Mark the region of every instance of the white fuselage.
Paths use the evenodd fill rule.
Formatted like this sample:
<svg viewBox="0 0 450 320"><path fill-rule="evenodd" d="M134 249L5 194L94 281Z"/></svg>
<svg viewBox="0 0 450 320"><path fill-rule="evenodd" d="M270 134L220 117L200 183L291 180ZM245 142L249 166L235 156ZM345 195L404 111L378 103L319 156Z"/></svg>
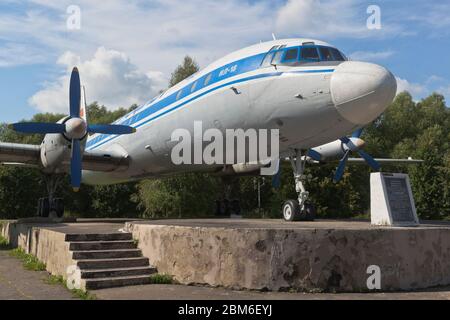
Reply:
<svg viewBox="0 0 450 320"><path fill-rule="evenodd" d="M193 136L193 121L202 121L203 130L214 128L224 131L228 129L280 129L280 155L286 154L295 149L306 149L335 140L372 121L382 113L394 97L396 89L395 77L384 68L373 64L349 61L325 61L308 63L264 65L263 60L272 47L282 45L302 48L302 44L313 42L317 46L331 46L320 41L300 39L288 39L259 44L230 54L168 90L163 94L115 122L135 127L137 132L130 135L115 136L111 135L94 135L87 140L86 150L123 150L130 156L130 165L126 170L107 172L84 171L83 182L90 184L107 184L160 176L182 172L214 170L214 165L176 165L171 162L170 152L175 143L171 141L171 134L180 127L189 130Z"/></svg>

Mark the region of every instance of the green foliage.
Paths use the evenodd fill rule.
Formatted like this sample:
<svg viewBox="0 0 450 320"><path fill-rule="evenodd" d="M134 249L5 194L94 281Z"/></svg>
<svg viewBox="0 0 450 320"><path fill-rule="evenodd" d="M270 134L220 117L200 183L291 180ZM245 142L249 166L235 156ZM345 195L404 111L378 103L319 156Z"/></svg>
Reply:
<svg viewBox="0 0 450 320"><path fill-rule="evenodd" d="M182 64L178 66L172 74L169 82L169 86L171 87L189 77L195 73L199 70L199 67L195 60L193 59L189 56L185 56L185 57Z"/></svg>
<svg viewBox="0 0 450 320"><path fill-rule="evenodd" d="M145 218L172 218L208 216L214 213L214 202L216 198L218 183L216 179L206 174L190 173L164 179L142 181L138 186L138 193L134 198L140 208L143 212L141 216Z"/></svg>
<svg viewBox="0 0 450 320"><path fill-rule="evenodd" d="M95 300L97 299L96 295L89 292L90 291L86 291L79 289L69 289L67 286L66 280L61 276L49 275L49 277L44 281L48 284L53 285L62 285L72 293L74 297L78 298L82 300Z"/></svg>
<svg viewBox="0 0 450 320"><path fill-rule="evenodd" d="M174 282L173 276L166 274L152 274L150 277L150 283L153 284L173 284Z"/></svg>
<svg viewBox="0 0 450 320"><path fill-rule="evenodd" d="M7 250L11 249L11 247L8 240L7 239L0 235L0 250Z"/></svg>
<svg viewBox="0 0 450 320"><path fill-rule="evenodd" d="M37 259L34 255L28 254L21 248L16 248L16 249L11 250L10 255L17 258L21 260L25 269L33 271L45 271L46 269L46 265Z"/></svg>

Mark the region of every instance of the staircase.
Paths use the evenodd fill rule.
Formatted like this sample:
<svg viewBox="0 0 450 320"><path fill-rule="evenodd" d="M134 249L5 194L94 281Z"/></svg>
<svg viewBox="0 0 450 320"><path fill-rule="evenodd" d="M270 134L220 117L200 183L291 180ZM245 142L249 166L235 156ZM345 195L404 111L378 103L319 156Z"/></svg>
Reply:
<svg viewBox="0 0 450 320"><path fill-rule="evenodd" d="M156 272L155 268L150 266L148 258L142 257L142 253L133 240L131 233L106 233L104 234L66 234L65 240L70 243L69 249L72 253L72 257L81 271L82 284L86 290L91 290L115 287L146 284L150 283L150 275Z"/></svg>

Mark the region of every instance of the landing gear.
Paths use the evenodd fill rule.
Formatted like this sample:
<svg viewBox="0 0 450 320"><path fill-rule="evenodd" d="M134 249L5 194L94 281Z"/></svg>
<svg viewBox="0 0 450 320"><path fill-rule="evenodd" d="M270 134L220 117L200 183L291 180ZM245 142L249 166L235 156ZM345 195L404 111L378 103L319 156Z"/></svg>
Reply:
<svg viewBox="0 0 450 320"><path fill-rule="evenodd" d="M236 194L233 194L233 190L238 190L239 182L238 178L234 177L222 177L222 185L223 189L222 192L221 199L216 200L216 216L226 217L241 216L241 210L240 201L237 199L228 200L233 196L236 196Z"/></svg>
<svg viewBox="0 0 450 320"><path fill-rule="evenodd" d="M282 211L284 220L289 221L311 221L315 219L316 211L315 207L308 202L309 192L305 190L304 183L306 177L304 173L305 166L307 161L306 157L302 157L302 153L301 150L295 150L295 157L291 155L290 160L294 175L296 191L298 194L298 200L288 200L283 204Z"/></svg>
<svg viewBox="0 0 450 320"><path fill-rule="evenodd" d="M38 200L37 215L41 217L62 218L64 215L64 206L62 198L56 198L55 195L56 191L59 186L61 182L62 177L55 174L45 175L45 180L47 188L48 197L41 198Z"/></svg>

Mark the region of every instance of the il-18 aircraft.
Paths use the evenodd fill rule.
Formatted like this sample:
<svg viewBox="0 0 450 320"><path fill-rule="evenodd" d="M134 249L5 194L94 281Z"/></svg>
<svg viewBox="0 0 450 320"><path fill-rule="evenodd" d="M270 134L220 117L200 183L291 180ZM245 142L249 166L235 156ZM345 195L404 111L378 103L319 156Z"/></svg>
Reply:
<svg viewBox="0 0 450 320"><path fill-rule="evenodd" d="M69 115L56 123L35 123L25 122L13 124L12 128L18 132L46 134L41 145L31 145L0 143L0 162L4 164L39 167L47 176L49 197L39 201L39 211L46 217L50 212L63 216L63 206L55 197L59 174L69 172L73 189L78 189L81 183L92 184L111 184L148 178L154 178L184 172L201 171L232 175L256 173L266 162L219 165L175 165L169 155L173 146L170 135L178 128L192 129L193 121L202 121L204 129L216 128L222 131L228 128L254 129L279 129L279 158L271 161L290 160L293 169L298 199L285 201L282 208L283 218L288 221L310 219L314 216L314 206L309 203L305 183L304 167L309 162L340 161L334 180L340 180L347 161L365 161L375 170L379 171L381 162L395 162L418 163L414 160L374 159L363 151L364 142L360 138L362 128L377 118L394 99L397 87L395 77L386 68L372 63L349 61L339 49L322 41L296 38L271 41L254 45L232 53L220 59L109 125L89 125L86 116L85 96L77 68L73 68L70 85ZM363 158L349 158L350 152L357 152Z"/></svg>

